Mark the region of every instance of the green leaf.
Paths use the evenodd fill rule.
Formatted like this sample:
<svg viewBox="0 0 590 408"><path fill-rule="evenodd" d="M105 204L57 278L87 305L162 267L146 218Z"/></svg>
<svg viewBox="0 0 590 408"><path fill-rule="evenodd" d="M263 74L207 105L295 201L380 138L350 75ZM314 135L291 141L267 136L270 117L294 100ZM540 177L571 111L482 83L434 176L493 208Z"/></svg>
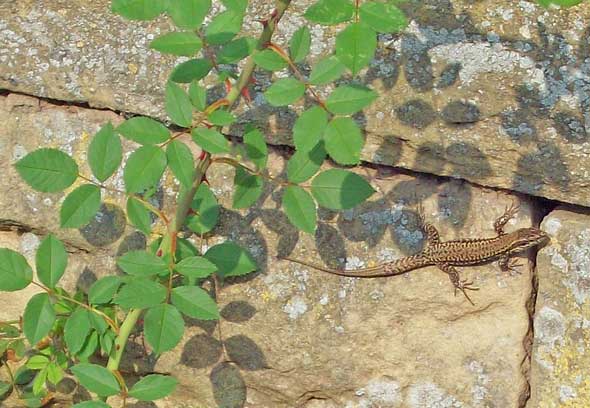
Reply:
<svg viewBox="0 0 590 408"><path fill-rule="evenodd" d="M150 44L150 48L154 49L162 53L170 54L180 56L191 56L196 54L202 47L202 41L194 32L173 32L161 36L153 40Z"/></svg>
<svg viewBox="0 0 590 408"><path fill-rule="evenodd" d="M297 151L289 160L287 164L287 172L288 180L293 183L300 183L305 181L312 177L320 168L327 155L323 141L319 141L314 148L309 151L301 150L303 151Z"/></svg>
<svg viewBox="0 0 590 408"><path fill-rule="evenodd" d="M145 277L162 274L168 272L168 266L162 258L145 251L139 250L126 252L126 253L117 259L117 264L125 273L132 275Z"/></svg>
<svg viewBox="0 0 590 408"><path fill-rule="evenodd" d="M50 288L54 288L64 273L67 265L68 255L62 242L50 233L40 244L36 254L36 268L38 277L43 284Z"/></svg>
<svg viewBox="0 0 590 408"><path fill-rule="evenodd" d="M243 13L247 8L248 4L248 0L222 0L222 2L228 9Z"/></svg>
<svg viewBox="0 0 590 408"><path fill-rule="evenodd" d="M75 161L68 155L60 150L48 148L42 148L29 153L15 164L16 169L25 182L34 189L41 192L57 192L62 191L72 185L78 176L78 167Z"/></svg>
<svg viewBox="0 0 590 408"><path fill-rule="evenodd" d="M218 275L223 277L244 275L256 270L256 264L247 251L233 242L229 241L214 246L209 249L204 256L218 267Z"/></svg>
<svg viewBox="0 0 590 408"><path fill-rule="evenodd" d="M291 104L295 102L303 96L305 92L305 85L301 82L293 78L284 78L276 81L263 93L270 104L274 106L282 106Z"/></svg>
<svg viewBox="0 0 590 408"><path fill-rule="evenodd" d="M368 2L361 5L359 14L361 22L365 23L377 32L386 33L393 33L398 32L402 29L407 26L408 22L406 17L402 11L399 8L392 4L386 3Z"/></svg>
<svg viewBox="0 0 590 408"><path fill-rule="evenodd" d="M43 355L35 355L31 357L30 357L28 361L26 362L25 366L30 369L35 370L40 370L44 368L48 365L50 360L47 356Z"/></svg>
<svg viewBox="0 0 590 408"><path fill-rule="evenodd" d="M241 29L243 19L244 15L243 12L232 10L228 10L221 13L214 17L205 30L205 35L208 43L212 45L220 45L226 43L236 36Z"/></svg>
<svg viewBox="0 0 590 408"><path fill-rule="evenodd" d="M117 127L117 132L128 139L144 145L151 145L165 142L170 136L168 129L159 122L147 117L135 117L127 120Z"/></svg>
<svg viewBox="0 0 590 408"><path fill-rule="evenodd" d="M354 6L350 0L319 0L307 9L304 15L309 21L325 25L332 25L348 21L352 18L354 11Z"/></svg>
<svg viewBox="0 0 590 408"><path fill-rule="evenodd" d="M569 7L576 5L580 3L585 0L538 0L539 4L540 4L545 7L547 7L553 4L560 6Z"/></svg>
<svg viewBox="0 0 590 408"><path fill-rule="evenodd" d="M212 263L204 257L196 256L192 256L184 259L175 265L175 270L181 274L188 277L193 278L203 278L207 277L213 273L217 271L217 267Z"/></svg>
<svg viewBox="0 0 590 408"><path fill-rule="evenodd" d="M56 318L56 316L49 297L48 293L40 293L33 296L28 302L23 315L23 331L30 344L34 346L37 343L47 335L51 329Z"/></svg>
<svg viewBox="0 0 590 408"><path fill-rule="evenodd" d="M219 109L208 115L208 121L212 124L218 126L228 126L235 122L236 118L229 112L225 110Z"/></svg>
<svg viewBox="0 0 590 408"><path fill-rule="evenodd" d="M192 123L192 105L188 96L185 91L176 84L169 81L166 87L166 97L165 106L167 114L174 123L182 127L190 127Z"/></svg>
<svg viewBox="0 0 590 408"><path fill-rule="evenodd" d="M324 109L319 106L314 106L301 114L296 121L293 128L293 141L298 151L308 151L314 148L321 139L328 122L328 114Z"/></svg>
<svg viewBox="0 0 590 408"><path fill-rule="evenodd" d="M311 191L313 196L319 205L326 208L336 210L349 209L354 207L362 202L372 195L375 191L365 179L358 175L348 171L337 169L331 169L323 172L318 175L313 179Z"/></svg>
<svg viewBox="0 0 590 408"><path fill-rule="evenodd" d="M264 185L262 177L257 175L252 175L239 166L235 172L234 182L235 190L233 198L233 203L232 207L235 209L240 209L249 207L255 203L262 194Z"/></svg>
<svg viewBox="0 0 590 408"><path fill-rule="evenodd" d="M304 60L309 52L311 43L311 34L307 26L302 26L294 33L289 45L290 57L293 62L298 63Z"/></svg>
<svg viewBox="0 0 590 408"><path fill-rule="evenodd" d="M246 151L248 157L256 166L258 170L262 170L266 167L268 156L268 149L263 134L257 129L253 129L244 135L244 140Z"/></svg>
<svg viewBox="0 0 590 408"><path fill-rule="evenodd" d="M53 362L47 366L47 379L51 384L56 385L64 378L64 371L57 363Z"/></svg>
<svg viewBox="0 0 590 408"><path fill-rule="evenodd" d="M314 85L321 85L330 83L341 77L346 68L336 56L329 56L318 61L312 69L309 80L310 83Z"/></svg>
<svg viewBox="0 0 590 408"><path fill-rule="evenodd" d="M88 148L88 163L95 177L102 182L109 178L117 169L121 163L122 159L122 148L120 139L115 133L114 127L109 123L104 125L94 137Z"/></svg>
<svg viewBox="0 0 590 408"><path fill-rule="evenodd" d="M97 350L99 344L99 340L98 333L93 329L90 334L87 338L81 350L78 352L76 357L81 360L86 360L93 355L94 355Z"/></svg>
<svg viewBox="0 0 590 408"><path fill-rule="evenodd" d="M291 223L299 229L305 232L312 234L316 231L317 222L316 205L311 195L299 186L288 186L285 190L282 203L286 214Z"/></svg>
<svg viewBox="0 0 590 408"><path fill-rule="evenodd" d="M114 345L115 340L115 336L116 336L113 331L105 331L99 340L102 349L106 355L110 355Z"/></svg>
<svg viewBox="0 0 590 408"><path fill-rule="evenodd" d="M101 401L88 400L90 401L86 401L78 403L72 406L72 408L111 408L111 406Z"/></svg>
<svg viewBox="0 0 590 408"><path fill-rule="evenodd" d="M62 228L76 228L81 227L89 223L93 218L100 208L101 204L101 192L100 187L92 184L86 184L77 188L68 194L62 204L60 211L60 224Z"/></svg>
<svg viewBox="0 0 590 408"><path fill-rule="evenodd" d="M184 187L188 188L192 185L195 165L193 155L188 146L184 143L178 140L173 140L168 146L166 151L168 163L174 175Z"/></svg>
<svg viewBox="0 0 590 408"><path fill-rule="evenodd" d="M278 71L283 69L288 66L288 62L284 60L281 56L274 51L270 49L266 49L255 52L253 55L253 59L257 66L269 71Z"/></svg>
<svg viewBox="0 0 590 408"><path fill-rule="evenodd" d="M358 164L360 160L360 155L364 144L364 140L360 130L352 118L348 117L334 118L328 125L324 136L326 149L332 159L338 163L344 165L351 165Z"/></svg>
<svg viewBox="0 0 590 408"><path fill-rule="evenodd" d="M201 58L197 59L192 59L177 65L170 75L170 80L177 83L189 83L200 80L208 75L213 66L210 60L205 58Z"/></svg>
<svg viewBox="0 0 590 408"><path fill-rule="evenodd" d="M341 62L355 75L363 68L368 65L374 56L377 43L375 30L361 23L352 23L337 35L336 40L336 55Z"/></svg>
<svg viewBox="0 0 590 408"><path fill-rule="evenodd" d="M144 330L145 338L152 348L155 353L159 354L172 349L178 344L182 337L184 332L184 321L181 314L174 306L167 304L162 304L150 308L145 315L144 320Z"/></svg>
<svg viewBox="0 0 590 408"><path fill-rule="evenodd" d="M219 216L220 209L215 196L210 189L205 183L201 183L196 193L191 205L192 210L197 213L194 215L190 215L187 220L187 225L190 229L198 234L203 234L212 230L217 223Z"/></svg>
<svg viewBox="0 0 590 408"><path fill-rule="evenodd" d="M236 63L250 55L256 48L258 40L250 37L243 37L230 42L222 47L221 49L217 54L217 59L219 63L224 64L229 64Z"/></svg>
<svg viewBox="0 0 590 408"><path fill-rule="evenodd" d="M228 140L219 132L213 129L201 128L197 128L192 130L192 137L195 143L196 143L204 150L208 152L213 154L226 153L230 153L230 148Z"/></svg>
<svg viewBox="0 0 590 408"><path fill-rule="evenodd" d="M72 314L66 321L64 329L64 339L69 351L72 355L76 355L83 347L88 336L90 334L91 328L89 313L86 309L80 307L72 313Z"/></svg>
<svg viewBox="0 0 590 408"><path fill-rule="evenodd" d="M166 167L167 163L166 155L162 149L154 146L142 146L130 155L125 167L123 176L126 188L129 193L139 193L147 189L155 186L159 181Z"/></svg>
<svg viewBox="0 0 590 408"><path fill-rule="evenodd" d="M151 231L151 225L152 221L150 211L146 208L142 202L137 199L133 197L129 197L127 201L126 209L127 215L131 224L144 233L145 235L149 235Z"/></svg>
<svg viewBox="0 0 590 408"><path fill-rule="evenodd" d="M135 384L129 391L130 396L141 401L151 401L166 397L174 391L178 383L178 382L174 377L156 374L152 374L144 377Z"/></svg>
<svg viewBox="0 0 590 408"><path fill-rule="evenodd" d="M189 87L189 97L193 105L197 110L201 112L205 110L207 106L207 96L206 89L199 85L197 81L192 81Z"/></svg>
<svg viewBox="0 0 590 408"><path fill-rule="evenodd" d="M7 382L0 381L0 399L3 399L6 394L12 389L12 385L9 383L5 383Z"/></svg>
<svg viewBox="0 0 590 408"><path fill-rule="evenodd" d="M116 378L110 370L99 365L86 363L82 363L71 367L71 370L82 386L100 396L109 396L117 394L120 392L120 386Z"/></svg>
<svg viewBox="0 0 590 408"><path fill-rule="evenodd" d="M119 304L123 309L140 308L145 308L155 306L159 304L165 300L167 292L165 287L158 283L145 278L137 278L126 284L124 284L115 297L114 302L115 304Z"/></svg>
<svg viewBox="0 0 590 408"><path fill-rule="evenodd" d="M39 371L32 385L32 390L34 395L40 395L45 385L45 383L47 379L47 368L43 368L43 369Z"/></svg>
<svg viewBox="0 0 590 408"><path fill-rule="evenodd" d="M103 317L95 313L91 313L88 315L92 328L93 328L101 335L105 333L109 327L108 323L107 323Z"/></svg>
<svg viewBox="0 0 590 408"><path fill-rule="evenodd" d="M201 25L211 6L211 0L174 0L169 3L168 12L176 26L187 29L198 29Z"/></svg>
<svg viewBox="0 0 590 408"><path fill-rule="evenodd" d="M372 103L378 96L376 92L362 85L344 85L336 88L331 94L326 101L326 105L329 111L338 115L351 115L361 110Z"/></svg>
<svg viewBox="0 0 590 408"><path fill-rule="evenodd" d="M11 292L23 289L31 283L33 275L32 270L23 256L17 252L6 248L0 248L0 291L4 291Z"/></svg>
<svg viewBox="0 0 590 408"><path fill-rule="evenodd" d="M91 304L104 304L110 302L113 298L118 289L122 283L122 279L118 276L106 276L93 283L89 290L88 295L88 299Z"/></svg>
<svg viewBox="0 0 590 408"><path fill-rule="evenodd" d="M113 0L111 8L113 12L131 20L151 20L155 18L160 14L165 11L166 5L165 0Z"/></svg>
<svg viewBox="0 0 590 408"><path fill-rule="evenodd" d="M171 302L184 314L195 319L206 320L215 320L219 319L219 313L217 305L213 299L209 296L207 292L200 288L195 286L181 286L173 289L171 295Z"/></svg>

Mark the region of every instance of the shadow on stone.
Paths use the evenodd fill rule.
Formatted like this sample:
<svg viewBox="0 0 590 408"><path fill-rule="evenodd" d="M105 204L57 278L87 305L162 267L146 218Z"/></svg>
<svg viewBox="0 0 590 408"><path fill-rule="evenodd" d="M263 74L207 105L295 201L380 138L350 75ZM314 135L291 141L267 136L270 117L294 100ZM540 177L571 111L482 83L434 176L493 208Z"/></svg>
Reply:
<svg viewBox="0 0 590 408"><path fill-rule="evenodd" d="M267 364L263 353L253 340L246 336L242 335L237 335L229 338L224 341L224 344L227 351L228 355L232 362L236 363L240 368L249 371L255 371L267 368Z"/></svg>
<svg viewBox="0 0 590 408"><path fill-rule="evenodd" d="M193 337L187 341L183 349L180 360L181 364L189 367L198 369L212 366L218 362L222 354L222 345L216 338L204 334L200 334Z"/></svg>
<svg viewBox="0 0 590 408"><path fill-rule="evenodd" d="M223 308L220 313L223 318L228 321L235 323L241 323L245 322L249 320L256 314L257 310L249 303L245 301L232 301Z"/></svg>
<svg viewBox="0 0 590 408"><path fill-rule="evenodd" d="M124 233L127 220L125 213L120 207L110 203L103 203L101 207L91 222L80 230L80 232L87 242L94 246L99 247L107 246L117 241Z"/></svg>
<svg viewBox="0 0 590 408"><path fill-rule="evenodd" d="M224 362L219 364L213 368L210 375L210 379L212 386L214 398L219 408L239 408L244 407L247 395L247 390L245 382L238 368L233 364Z"/></svg>

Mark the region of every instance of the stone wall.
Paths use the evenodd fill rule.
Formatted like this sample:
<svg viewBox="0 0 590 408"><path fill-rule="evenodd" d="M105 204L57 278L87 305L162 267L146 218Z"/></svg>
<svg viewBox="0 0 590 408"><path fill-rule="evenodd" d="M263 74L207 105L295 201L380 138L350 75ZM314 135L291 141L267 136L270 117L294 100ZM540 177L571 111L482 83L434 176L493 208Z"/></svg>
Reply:
<svg viewBox="0 0 590 408"><path fill-rule="evenodd" d="M125 373L165 372L175 374L182 382L174 395L157 405L164 407L412 407L590 407L590 386L584 376L590 344L589 309L590 244L589 213L581 207L590 205L590 89L589 5L549 12L528 1L508 2L458 0L409 2L404 6L412 22L402 36L381 36L381 51L362 78L385 95L356 119L364 125L367 141L363 159L376 164L358 169L379 191L370 201L356 209L339 213L322 211L316 236L298 233L277 208L281 192L269 186L257 206L247 211L231 210L232 170L219 166L209 179L224 205L221 222L206 246L233 238L250 249L261 269L253 276L228 283L219 294L220 323L189 321L180 347L155 359L145 357L141 339L131 342ZM114 258L130 249L144 247L148 239L125 223L123 197L109 192L97 220L81 230L59 230L56 210L64 196L34 192L20 181L12 165L17 159L40 146L58 147L84 162L89 137L106 121L119 122L125 113L140 113L164 120L162 86L175 61L147 50L148 41L170 28L164 17L154 23L127 22L109 13L108 1L0 0L0 105L0 246L19 250L31 259L42 236L52 231L65 241L71 256L65 286L87 288L97 277L115 272ZM474 306L455 294L446 276L433 267L399 277L363 280L330 276L276 258L286 254L330 264L347 258L347 267L356 268L408 255L424 245L416 214L417 203L422 201L428 220L438 227L444 240L494 235L492 222L514 201L522 208L509 229L540 223L553 239L541 252L523 258L522 274L501 273L496 264L461 269L481 290L473 294ZM268 81L259 74L251 106L241 106L241 122L253 120L265 128L269 142L290 145L291 111L270 109L260 95ZM15 294L0 293L0 320L17 318L32 291ZM297 2L280 27L276 42L283 42L303 22L299 16L310 2ZM311 62L327 52L333 43L333 31L314 25ZM287 153L278 147L271 149L270 172L282 173ZM250 17L269 14L271 2L251 1ZM171 206L172 177L163 182L161 204ZM538 196L574 204L551 212L553 205ZM65 402L85 396L70 388L61 396ZM109 183L123 185L120 173ZM240 135L240 125L227 131ZM246 29L259 30L251 20Z"/></svg>

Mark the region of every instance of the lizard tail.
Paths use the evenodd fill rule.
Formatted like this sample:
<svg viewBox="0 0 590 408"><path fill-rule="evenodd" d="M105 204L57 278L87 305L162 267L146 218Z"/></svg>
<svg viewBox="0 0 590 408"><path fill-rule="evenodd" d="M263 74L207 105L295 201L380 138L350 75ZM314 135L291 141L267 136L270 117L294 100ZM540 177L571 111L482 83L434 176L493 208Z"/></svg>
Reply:
<svg viewBox="0 0 590 408"><path fill-rule="evenodd" d="M305 261L288 257L283 257L282 259L288 260L308 267L332 274L350 277L370 278L379 277L384 277L402 274L410 271L416 269L431 265L431 262L427 261L425 257L420 254L414 255L371 267L352 270L347 270L333 269L325 267Z"/></svg>

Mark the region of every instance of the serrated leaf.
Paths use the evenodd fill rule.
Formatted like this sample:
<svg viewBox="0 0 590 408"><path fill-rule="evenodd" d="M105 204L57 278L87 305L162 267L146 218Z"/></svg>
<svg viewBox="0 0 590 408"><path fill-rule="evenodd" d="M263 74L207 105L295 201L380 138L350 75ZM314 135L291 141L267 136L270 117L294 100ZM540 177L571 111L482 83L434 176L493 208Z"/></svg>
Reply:
<svg viewBox="0 0 590 408"><path fill-rule="evenodd" d="M99 344L99 340L98 333L93 329L90 334L86 339L82 348L78 353L76 357L82 361L83 360L87 359L93 355L94 355L97 350Z"/></svg>
<svg viewBox="0 0 590 408"><path fill-rule="evenodd" d="M233 242L229 241L214 246L209 249L204 256L210 261L218 267L218 275L223 277L244 275L256 270L256 264L247 251Z"/></svg>
<svg viewBox="0 0 590 408"><path fill-rule="evenodd" d="M29 153L15 164L15 168L26 183L34 189L41 192L57 192L62 191L72 185L78 176L78 167L75 161L68 155L60 150L48 148L42 148Z"/></svg>
<svg viewBox="0 0 590 408"><path fill-rule="evenodd" d="M249 207L255 203L262 194L264 184L261 176L251 174L239 167L235 169L234 185L235 189L233 197L233 202L232 207L235 209L240 209Z"/></svg>
<svg viewBox="0 0 590 408"><path fill-rule="evenodd" d="M193 278L203 278L207 277L218 270L215 265L205 258L200 256L192 256L184 259L175 265L175 270L181 274L188 277Z"/></svg>
<svg viewBox="0 0 590 408"><path fill-rule="evenodd" d="M226 110L218 109L211 113L208 117L208 121L212 124L218 126L228 126L235 122L236 120L235 116Z"/></svg>
<svg viewBox="0 0 590 408"><path fill-rule="evenodd" d="M319 106L315 106L303 112L297 119L293 128L293 141L298 151L308 151L314 148L321 139L328 122L328 114L324 109Z"/></svg>
<svg viewBox="0 0 590 408"><path fill-rule="evenodd" d="M86 401L78 403L72 406L72 408L111 408L111 406L101 401L88 400L90 401Z"/></svg>
<svg viewBox="0 0 590 408"><path fill-rule="evenodd" d="M145 339L152 348L155 353L159 354L172 349L178 344L181 339L184 332L184 321L181 314L174 306L167 304L162 304L150 308L146 313L144 319L144 331Z"/></svg>
<svg viewBox="0 0 590 408"><path fill-rule="evenodd" d="M177 307L179 311L188 316L196 319L205 320L215 320L219 319L219 313L217 305L213 299L209 296L207 292L200 288L195 286L181 286L173 289L171 293L171 302Z"/></svg>
<svg viewBox="0 0 590 408"><path fill-rule="evenodd" d="M125 283L114 298L114 303L120 305L123 309L140 308L146 308L158 305L165 300L167 292L165 287L158 283L145 278L136 278L126 284Z"/></svg>
<svg viewBox="0 0 590 408"><path fill-rule="evenodd" d="M368 2L361 5L359 13L360 17L360 21L366 24L376 31L383 33L391 33L398 32L402 29L407 26L408 22L406 16L399 8L392 4L386 3Z"/></svg>
<svg viewBox="0 0 590 408"><path fill-rule="evenodd" d="M7 382L0 381L0 399L3 399L6 394L12 389L12 385L9 383L5 383Z"/></svg>
<svg viewBox="0 0 590 408"><path fill-rule="evenodd" d="M220 45L226 43L236 36L241 29L243 18L243 12L230 9L215 16L207 26L205 33L206 38L208 43L212 45Z"/></svg>
<svg viewBox="0 0 590 408"><path fill-rule="evenodd" d="M131 20L151 20L155 18L160 14L165 11L166 5L165 0L113 0L111 8L113 12Z"/></svg>
<svg viewBox="0 0 590 408"><path fill-rule="evenodd" d="M194 157L188 146L185 143L175 140L168 145L166 153L167 155L168 163L173 173L183 186L188 188L192 185L195 166Z"/></svg>
<svg viewBox="0 0 590 408"><path fill-rule="evenodd" d="M201 112L205 110L207 106L207 93L205 88L199 85L197 81L192 81L189 87L189 97L193 105L197 110Z"/></svg>
<svg viewBox="0 0 590 408"><path fill-rule="evenodd" d="M193 81L198 81L207 76L213 67L213 66L210 60L205 58L201 58L197 59L192 59L177 65L170 75L170 80L177 83L189 83Z"/></svg>
<svg viewBox="0 0 590 408"><path fill-rule="evenodd" d="M300 183L305 181L312 177L320 168L327 155L323 141L319 141L314 148L308 151L303 150L297 151L289 160L287 164L287 172L288 180L293 183Z"/></svg>
<svg viewBox="0 0 590 408"><path fill-rule="evenodd" d="M242 37L228 43L224 45L221 49L217 54L217 59L219 63L224 64L229 64L236 63L250 55L256 48L258 40L250 37Z"/></svg>
<svg viewBox="0 0 590 408"><path fill-rule="evenodd" d="M126 252L126 253L117 259L117 264L125 273L136 276L141 276L145 277L162 274L168 272L168 266L162 258L145 251L139 250Z"/></svg>
<svg viewBox="0 0 590 408"><path fill-rule="evenodd" d="M103 317L95 313L91 313L88 315L90 323L93 329L97 331L99 335L103 335L107 330L109 326L108 324Z"/></svg>
<svg viewBox="0 0 590 408"><path fill-rule="evenodd" d="M106 276L93 283L89 290L88 295L88 299L91 304L100 304L109 303L113 298L118 289L122 283L122 279L118 276Z"/></svg>
<svg viewBox="0 0 590 408"><path fill-rule="evenodd" d="M64 339L69 351L72 355L76 355L83 347L88 336L90 334L91 328L89 313L86 309L80 307L74 311L70 317L67 320L64 327Z"/></svg>
<svg viewBox="0 0 590 408"><path fill-rule="evenodd" d="M315 203L311 195L299 186L288 186L285 190L282 200L282 204L286 214L291 223L299 229L305 232L312 234L315 232L317 224L317 214Z"/></svg>
<svg viewBox="0 0 590 408"><path fill-rule="evenodd" d="M169 3L168 11L174 23L178 27L188 29L198 29L201 25L211 6L211 0L174 0Z"/></svg>
<svg viewBox="0 0 590 408"><path fill-rule="evenodd" d="M56 318L55 312L51 303L49 295L46 293L40 293L33 296L28 302L23 315L23 331L30 344L34 346L37 343L47 335L51 329Z"/></svg>
<svg viewBox="0 0 590 408"><path fill-rule="evenodd" d="M199 187L192 202L191 207L196 214L190 215L187 219L187 225L190 229L198 234L203 234L212 230L217 223L219 216L220 209L215 196L210 189L204 182Z"/></svg>
<svg viewBox="0 0 590 408"><path fill-rule="evenodd" d="M31 357L30 357L28 361L26 362L25 366L30 369L35 370L40 370L44 368L48 365L50 360L47 356L43 355L35 355Z"/></svg>
<svg viewBox="0 0 590 408"><path fill-rule="evenodd" d="M260 171L266 167L268 156L268 148L266 142L262 133L257 129L255 129L250 131L244 135L244 142L246 149L246 153L248 157L256 166Z"/></svg>
<svg viewBox="0 0 590 408"><path fill-rule="evenodd" d="M208 152L213 154L226 153L230 153L230 148L228 140L219 132L213 129L201 128L197 128L192 130L192 137L195 142L204 150Z"/></svg>
<svg viewBox="0 0 590 408"><path fill-rule="evenodd" d="M151 225L152 221L150 211L146 208L142 202L137 199L133 197L129 197L127 201L126 209L127 215L131 224L144 233L146 236L150 234L151 230Z"/></svg>
<svg viewBox="0 0 590 408"><path fill-rule="evenodd" d="M329 111L338 115L351 115L361 110L372 103L378 96L376 92L367 87L360 85L343 85L336 88L330 95L326 101L326 105Z"/></svg>
<svg viewBox="0 0 590 408"><path fill-rule="evenodd" d="M101 191L98 186L90 184L85 184L75 189L66 196L60 210L60 224L62 228L76 228L81 227L89 223L93 218L100 208L101 204Z"/></svg>
<svg viewBox="0 0 590 408"><path fill-rule="evenodd" d="M309 82L314 85L321 85L330 83L341 77L346 68L336 56L330 56L320 60L313 67L310 75Z"/></svg>
<svg viewBox="0 0 590 408"><path fill-rule="evenodd" d="M141 401L151 401L163 398L171 394L175 389L178 383L178 382L174 377L155 374L151 374L144 377L136 383L133 386L129 391L128 395Z"/></svg>
<svg viewBox="0 0 590 408"><path fill-rule="evenodd" d="M41 243L36 253L36 269L39 280L45 285L53 289L63 275L67 266L68 256L63 243L53 235L49 234Z"/></svg>
<svg viewBox="0 0 590 408"><path fill-rule="evenodd" d="M222 2L228 9L237 11L243 13L247 8L248 4L248 0L222 0Z"/></svg>
<svg viewBox="0 0 590 408"><path fill-rule="evenodd" d="M264 93L265 97L270 104L274 106L282 106L291 104L295 102L303 96L305 92L305 85L301 82L293 78L282 78L273 83Z"/></svg>
<svg viewBox="0 0 590 408"><path fill-rule="evenodd" d="M100 396L109 396L117 394L120 392L120 386L116 378L110 370L99 365L86 363L81 363L72 367L71 370L82 386Z"/></svg>
<svg viewBox="0 0 590 408"><path fill-rule="evenodd" d="M125 167L123 176L127 192L132 193L139 193L149 188L157 185L166 167L167 163L166 155L162 149L154 146L142 146L130 155Z"/></svg>
<svg viewBox="0 0 590 408"><path fill-rule="evenodd" d="M120 138L115 134L115 130L111 123L107 123L97 132L89 146L88 151L88 163L95 177L102 182L109 178L117 169L121 163L122 159L122 148Z"/></svg>
<svg viewBox="0 0 590 408"><path fill-rule="evenodd" d="M326 208L335 210L350 209L361 203L371 196L375 191L365 179L354 173L339 169L330 169L319 174L313 179L311 191L313 196L319 205Z"/></svg>
<svg viewBox="0 0 590 408"><path fill-rule="evenodd" d="M352 165L357 164L360 160L360 155L364 144L364 140L360 130L352 118L348 117L334 118L327 126L324 137L326 149L331 158L341 165Z"/></svg>
<svg viewBox="0 0 590 408"><path fill-rule="evenodd" d="M117 127L117 132L128 139L144 145L151 145L165 142L171 136L167 128L159 122L147 117L134 117L127 120Z"/></svg>
<svg viewBox="0 0 590 408"><path fill-rule="evenodd" d="M298 63L304 60L309 52L311 43L311 34L307 26L302 26L294 33L289 45L290 57L293 62Z"/></svg>
<svg viewBox="0 0 590 408"><path fill-rule="evenodd" d="M288 62L284 60L281 56L274 51L270 49L266 49L255 52L253 55L253 59L257 66L269 71L278 71L283 69L288 66Z"/></svg>
<svg viewBox="0 0 590 408"><path fill-rule="evenodd" d="M190 127L192 123L192 105L188 96L185 91L176 84L169 81L166 86L166 98L165 105L167 114L174 123L182 127Z"/></svg>
<svg viewBox="0 0 590 408"><path fill-rule="evenodd" d="M374 57L377 44L376 33L372 28L361 23L352 23L337 35L336 40L336 55L341 62L355 75L371 61Z"/></svg>
<svg viewBox="0 0 590 408"><path fill-rule="evenodd" d="M23 289L31 283L33 276L33 272L26 260L20 253L6 248L0 248L0 291L12 292Z"/></svg>
<svg viewBox="0 0 590 408"><path fill-rule="evenodd" d="M37 373L35 380L33 382L32 387L32 391L34 395L40 395L45 385L45 383L47 379L47 368L45 367Z"/></svg>
<svg viewBox="0 0 590 408"><path fill-rule="evenodd" d="M202 47L202 41L194 32L172 32L156 38L150 44L150 48L154 49L162 53L180 56L191 56L196 54Z"/></svg>
<svg viewBox="0 0 590 408"><path fill-rule="evenodd" d="M354 6L350 0L319 0L307 9L304 15L309 21L325 25L332 25L348 21L352 18L354 11Z"/></svg>

